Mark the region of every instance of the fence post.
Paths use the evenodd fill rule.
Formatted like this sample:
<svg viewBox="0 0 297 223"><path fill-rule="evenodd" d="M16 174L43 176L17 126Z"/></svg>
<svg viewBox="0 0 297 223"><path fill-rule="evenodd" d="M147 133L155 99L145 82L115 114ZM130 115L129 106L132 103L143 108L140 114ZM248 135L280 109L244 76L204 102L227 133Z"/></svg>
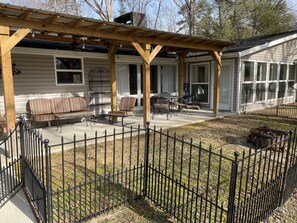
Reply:
<svg viewBox="0 0 297 223"><path fill-rule="evenodd" d="M50 140L46 139L44 141L45 154L46 170L46 205L45 209L46 211L45 218L46 216L45 222L51 222L50 210L51 206L51 197L50 182L49 165L50 160L49 159L49 141Z"/></svg>
<svg viewBox="0 0 297 223"><path fill-rule="evenodd" d="M25 168L24 159L25 155L24 140L24 128L25 120L24 116L21 115L19 118L20 120L20 149L21 155L20 153L21 161L21 178L24 185L25 183L24 168Z"/></svg>
<svg viewBox="0 0 297 223"><path fill-rule="evenodd" d="M285 185L286 187L287 176L289 161L291 143L293 132L291 131L289 131L288 144L287 148L287 152L285 162L283 178L281 188L281 192L280 196L279 205L280 207L283 203L284 201Z"/></svg>
<svg viewBox="0 0 297 223"><path fill-rule="evenodd" d="M231 174L229 190L228 207L227 219L227 223L233 223L235 220L235 205L236 187L237 180L238 166L238 160L239 154L238 152L234 152L234 158L236 158L232 161Z"/></svg>
<svg viewBox="0 0 297 223"><path fill-rule="evenodd" d="M148 188L148 174L149 158L149 151L150 135L150 122L147 122L146 128L145 139L146 141L144 162L144 192L143 196L146 197Z"/></svg>

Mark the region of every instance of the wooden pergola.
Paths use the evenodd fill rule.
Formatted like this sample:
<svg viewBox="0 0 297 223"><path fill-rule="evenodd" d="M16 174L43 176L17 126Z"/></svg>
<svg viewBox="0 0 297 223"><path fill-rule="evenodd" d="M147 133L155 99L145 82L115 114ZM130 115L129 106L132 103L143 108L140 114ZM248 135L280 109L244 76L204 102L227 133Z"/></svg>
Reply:
<svg viewBox="0 0 297 223"><path fill-rule="evenodd" d="M14 97L14 88L12 70L11 51L14 46L24 38L30 38L41 39L65 42L72 42L75 37L78 43L82 43L105 46L108 48L108 56L110 65L111 109L112 111L116 110L116 92L117 88L115 62L115 54L119 47L128 48L135 48L143 60L143 71L144 75L143 82L143 103L144 115L143 119L144 125L150 119L150 65L153 60L160 51L164 51L177 52L179 61L178 78L178 89L179 95L183 95L183 87L185 72L184 60L188 52L204 51L209 52L216 62L215 71L214 95L213 106L214 115L218 114L219 94L219 89L221 66L221 61L222 49L231 44L228 42L201 38L193 36L177 34L132 26L80 17L21 7L4 4L0 4L0 36L1 58L3 88L6 118L7 130L13 129L15 125L16 115Z"/></svg>

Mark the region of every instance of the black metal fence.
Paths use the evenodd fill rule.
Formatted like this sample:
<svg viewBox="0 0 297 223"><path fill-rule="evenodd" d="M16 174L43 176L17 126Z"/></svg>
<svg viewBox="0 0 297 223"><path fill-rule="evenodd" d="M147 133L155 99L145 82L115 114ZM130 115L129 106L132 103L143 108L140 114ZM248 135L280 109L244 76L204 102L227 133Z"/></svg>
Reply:
<svg viewBox="0 0 297 223"><path fill-rule="evenodd" d="M80 222L109 211L120 205L127 203L132 203L139 199L147 198L154 204L181 222L257 222L264 219L271 214L273 210L287 200L297 185L297 143L296 131L281 139L275 144L268 148L243 150L241 154L237 152L231 154L223 149L203 148L201 144L162 130L152 129L149 126L145 129L122 128L120 132L105 133L99 136L96 132L92 138L85 135L83 139L77 139L76 135L71 142L66 142L61 137L61 144L52 145L28 125L22 122L20 129L19 143L23 154L18 171L18 176L22 176L25 189L41 221L46 222Z"/></svg>
<svg viewBox="0 0 297 223"><path fill-rule="evenodd" d="M4 204L7 199L15 194L22 186L21 162L21 153L19 143L18 136L19 125L14 130L10 132L8 136L4 137L3 141L0 144L0 206Z"/></svg>
<svg viewBox="0 0 297 223"><path fill-rule="evenodd" d="M250 90L246 90L242 95L242 108L243 112L260 115L281 117L297 119L297 95L296 91L292 89L291 91L261 91L261 92L254 90L255 91Z"/></svg>

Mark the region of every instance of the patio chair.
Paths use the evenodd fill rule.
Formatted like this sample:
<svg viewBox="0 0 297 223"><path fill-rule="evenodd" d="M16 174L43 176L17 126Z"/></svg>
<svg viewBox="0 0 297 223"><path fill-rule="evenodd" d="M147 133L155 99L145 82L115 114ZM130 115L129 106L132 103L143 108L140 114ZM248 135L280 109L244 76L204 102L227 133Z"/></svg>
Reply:
<svg viewBox="0 0 297 223"><path fill-rule="evenodd" d="M109 123L111 124L113 123L112 118L115 117L120 117L122 120L121 119L122 126L124 125L123 120L124 118L129 116L133 116L134 115L134 111L136 100L136 98L132 97L122 97L120 101L119 108L119 110L117 111L112 111L108 112L109 119Z"/></svg>
<svg viewBox="0 0 297 223"><path fill-rule="evenodd" d="M192 94L189 94L182 96L178 101L173 104L176 106L181 107L182 110L184 108L186 111L186 113L191 115L191 114L188 109L195 109L199 110L200 108L199 103L197 102Z"/></svg>

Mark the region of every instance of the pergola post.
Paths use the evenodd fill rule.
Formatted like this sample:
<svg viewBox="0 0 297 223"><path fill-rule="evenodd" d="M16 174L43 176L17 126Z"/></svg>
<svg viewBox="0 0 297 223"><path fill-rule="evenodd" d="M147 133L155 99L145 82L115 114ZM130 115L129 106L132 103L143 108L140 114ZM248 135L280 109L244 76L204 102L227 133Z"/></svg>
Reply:
<svg viewBox="0 0 297 223"><path fill-rule="evenodd" d="M185 69L185 60L186 52L184 51L178 53L178 94L180 97L184 95L184 89L183 84L184 86ZM178 108L181 109L182 109L182 107Z"/></svg>
<svg viewBox="0 0 297 223"><path fill-rule="evenodd" d="M109 48L108 55L110 67L110 78L111 96L111 111L116 111L117 109L117 91L116 74L116 70L115 53L118 48L114 45ZM111 121L115 122L117 121L117 117L112 117L113 120Z"/></svg>
<svg viewBox="0 0 297 223"><path fill-rule="evenodd" d="M221 52L213 51L210 52L210 53L212 57L213 57L215 61L214 78L214 90L213 107L213 112L214 116L217 116L218 114L219 109L220 93L220 80L222 63L221 58Z"/></svg>
<svg viewBox="0 0 297 223"><path fill-rule="evenodd" d="M143 126L147 125L146 124L150 119L150 63L147 62L149 61L143 60L143 111L144 115L143 120ZM147 57L148 59L150 52L150 44L145 44L144 48L145 54Z"/></svg>
<svg viewBox="0 0 297 223"><path fill-rule="evenodd" d="M132 42L132 44L138 52L142 58L143 60L143 116L143 126L145 127L147 122L150 120L150 65L152 61L162 48L163 47L162 45L158 45L151 51L151 44L144 44L144 49L139 43L135 42Z"/></svg>
<svg viewBox="0 0 297 223"><path fill-rule="evenodd" d="M12 48L32 30L28 29L20 29L15 32L11 37L10 34L10 30L8 26L0 26L0 37L1 59L2 76L3 88L4 102L5 108L6 122L7 132L15 128L16 114L14 96L14 88L12 68L11 51Z"/></svg>

